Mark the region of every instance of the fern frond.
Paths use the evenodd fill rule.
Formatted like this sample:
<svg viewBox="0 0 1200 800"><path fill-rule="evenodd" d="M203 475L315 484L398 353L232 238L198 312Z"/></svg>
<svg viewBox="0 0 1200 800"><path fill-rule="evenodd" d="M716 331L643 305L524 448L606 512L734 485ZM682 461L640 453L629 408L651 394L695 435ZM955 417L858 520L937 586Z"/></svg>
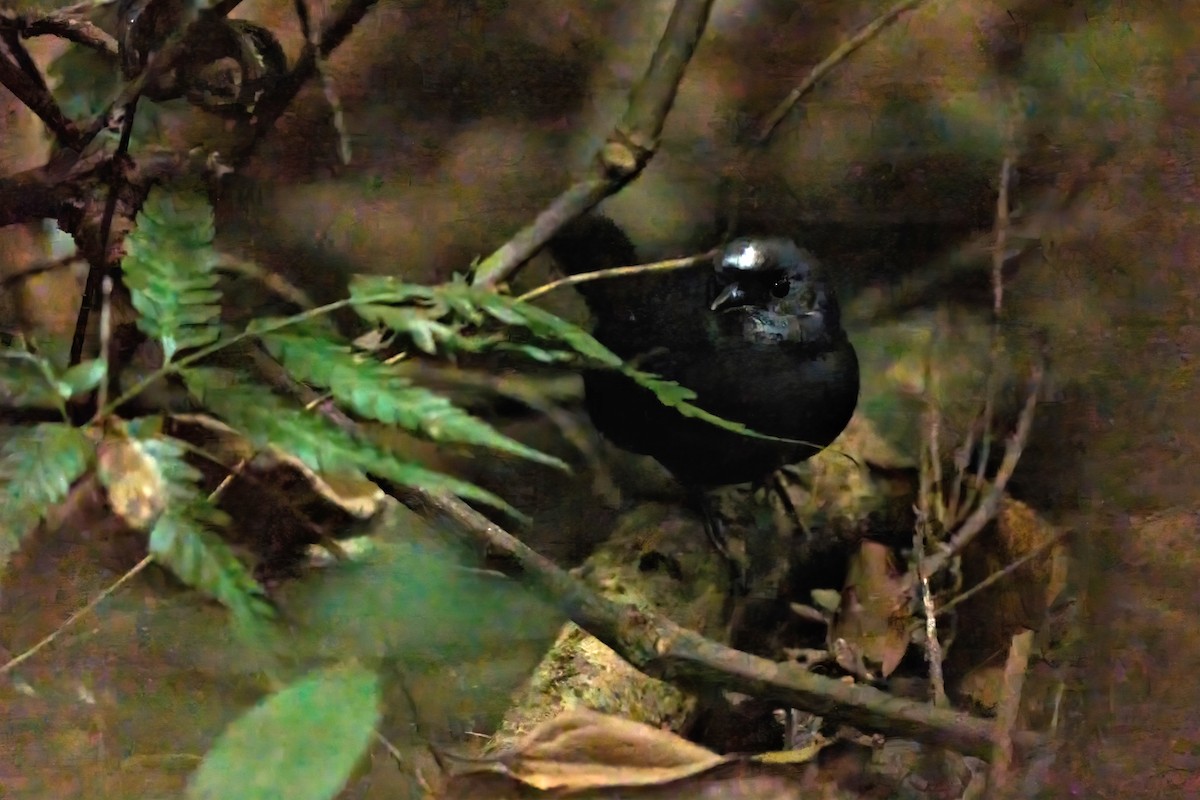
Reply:
<svg viewBox="0 0 1200 800"><path fill-rule="evenodd" d="M393 366L382 363L364 354L357 354L348 346L320 336L280 330L261 338L267 348L297 380L328 389L338 401L360 416L387 424L398 425L436 442L476 445L507 453L566 470L566 463L505 436L487 423L453 404L450 400L423 387L415 385Z"/></svg>
<svg viewBox="0 0 1200 800"><path fill-rule="evenodd" d="M152 556L186 584L212 597L231 611L239 621L269 618L274 612L262 588L225 540L215 533L228 523L228 517L207 499L199 487L200 473L185 461L183 443L168 437L139 440L140 449L156 466L165 497L161 512L149 535L149 550Z"/></svg>
<svg viewBox="0 0 1200 800"><path fill-rule="evenodd" d="M94 460L95 450L93 442L82 430L63 423L43 423L16 432L0 449L0 487L5 501L0 506L0 529L19 537L46 514L48 510L66 498L72 484L82 477Z"/></svg>
<svg viewBox="0 0 1200 800"><path fill-rule="evenodd" d="M350 291L357 312L367 320L390 327L398 321L403 325L392 330L411 335L422 327L412 319L427 315L447 314L452 310L462 316L465 308L471 324L479 323L481 313L506 326L524 328L540 339L561 345L599 367L617 370L654 394L661 403L677 410L681 414L748 437L790 442L755 432L743 424L719 417L693 404L696 393L677 383L637 369L625 362L585 330L545 310L526 302L460 281L433 287L416 287L386 276L356 276ZM498 337L466 336L451 324L440 320L432 322L454 332L455 338L446 335L442 341L460 349L503 349L518 352L542 362L563 360L562 351L509 342ZM416 300L421 305L394 307L395 303L410 303Z"/></svg>
<svg viewBox="0 0 1200 800"><path fill-rule="evenodd" d="M241 432L251 443L260 448L273 447L291 454L317 472L333 473L345 471L368 472L402 485L452 493L462 498L481 502L519 518L521 514L496 495L473 484L398 458L370 442L358 439L321 416L291 405L265 389L241 380L233 373L215 369L186 369L182 374L189 391L208 409Z"/></svg>
<svg viewBox="0 0 1200 800"><path fill-rule="evenodd" d="M0 352L0 401L4 406L16 409L54 409L65 412L65 407L53 381L53 368L47 361L27 351L18 349L6 349Z"/></svg>
<svg viewBox="0 0 1200 800"><path fill-rule="evenodd" d="M212 246L214 227L211 207L204 197L195 193L156 188L149 195L137 218L137 225L126 241L126 255L122 262L123 279L131 291L133 304L139 313L138 326L145 333L162 343L165 363L170 363L179 350L207 345L216 340L219 334L218 256Z"/></svg>

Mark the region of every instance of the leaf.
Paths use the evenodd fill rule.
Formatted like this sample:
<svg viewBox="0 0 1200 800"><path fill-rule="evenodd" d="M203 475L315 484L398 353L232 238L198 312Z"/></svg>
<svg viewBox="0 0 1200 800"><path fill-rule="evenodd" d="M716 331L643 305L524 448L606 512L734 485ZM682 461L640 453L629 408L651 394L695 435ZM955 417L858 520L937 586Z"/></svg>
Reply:
<svg viewBox="0 0 1200 800"><path fill-rule="evenodd" d="M133 528L145 532L150 531L164 510L167 500L167 491L159 465L137 439L119 434L104 437L97 449L97 474L102 485L106 488L109 505L116 514Z"/></svg>
<svg viewBox="0 0 1200 800"><path fill-rule="evenodd" d="M31 524L44 517L48 510L66 498L72 484L86 472L94 457L93 443L82 430L63 423L44 423L16 432L0 450L0 479L4 500L0 508L0 530L15 531L18 536L26 532Z"/></svg>
<svg viewBox="0 0 1200 800"><path fill-rule="evenodd" d="M68 369L58 377L57 388L62 399L67 400L94 390L107 375L108 367L106 359L100 358L82 362Z"/></svg>
<svg viewBox="0 0 1200 800"><path fill-rule="evenodd" d="M212 344L219 336L220 293L216 290L218 257L212 246L214 231L212 211L206 199L198 194L157 188L152 191L137 218L137 226L126 240L126 255L122 262L124 279L131 292L133 304L139 313L138 326L143 332L158 339L164 349L164 363L169 363L179 350Z"/></svg>
<svg viewBox="0 0 1200 800"><path fill-rule="evenodd" d="M428 300L436 308L457 309L478 309L502 324L513 327L523 327L539 338L560 343L601 367L617 369L654 394L664 405L674 408L681 414L748 437L804 444L808 443L758 433L741 423L721 418L691 403L697 397L694 392L676 383L625 364L622 359L583 329L537 306L459 281L435 287L417 287L393 279L376 276L357 276L352 284L351 296L360 315L369 320L414 336L414 342L426 352L434 352L436 337L431 330L421 334L420 340L414 332L422 326L442 324L428 320L418 323L424 312L413 308L394 308L389 304L405 302L416 297ZM486 343L493 349L522 350L522 346L501 340L466 336L456 332L457 339L445 334L440 341L465 349L484 349L479 343ZM550 352L534 348L525 354L543 360Z"/></svg>
<svg viewBox="0 0 1200 800"><path fill-rule="evenodd" d="M397 308L387 305L365 304L354 308L365 321L385 325L390 330L409 336L417 348L430 355L437 355L439 344L454 349L464 349L460 332L454 327L429 318L428 314L422 310L410 308Z"/></svg>
<svg viewBox="0 0 1200 800"><path fill-rule="evenodd" d="M23 350L5 349L0 352L0 404L11 408L64 409L61 397L47 376L53 375L52 366L44 359Z"/></svg>
<svg viewBox="0 0 1200 800"><path fill-rule="evenodd" d="M383 364L372 358L356 355L350 347L325 338L289 332L276 332L263 337L263 343L296 379L330 390L336 399L362 417L399 426L418 433L435 442L477 445L567 470L565 463L503 435L489 424L454 405L450 400L423 387L414 385L393 366Z"/></svg>
<svg viewBox="0 0 1200 800"><path fill-rule="evenodd" d="M666 406L674 408L684 416L698 419L720 428L752 438L803 444L809 443L759 433L740 423L717 416L689 402L697 397L695 392L675 382L664 379L656 375L638 370L624 364L619 370L640 385L654 393L658 400Z"/></svg>
<svg viewBox="0 0 1200 800"><path fill-rule="evenodd" d="M623 363L621 359L582 328L534 305L486 290L472 288L458 291L470 291L481 309L502 323L524 327L537 336L564 343L580 354L604 366L618 368Z"/></svg>
<svg viewBox="0 0 1200 800"><path fill-rule="evenodd" d="M400 459L369 442L360 440L335 425L324 417L290 405L269 391L238 380L235 374L213 369L189 369L182 374L189 391L206 407L237 429L258 448L275 447L296 457L317 473L333 473L350 470L361 470L403 485L435 491L445 491L466 499L478 501L522 519L521 514L496 495L470 483Z"/></svg>
<svg viewBox="0 0 1200 800"><path fill-rule="evenodd" d="M380 718L380 689L377 675L352 663L319 670L270 697L227 727L190 779L185 796L189 800L276 800L285 796L291 800L328 800L338 795L367 749Z"/></svg>
<svg viewBox="0 0 1200 800"><path fill-rule="evenodd" d="M232 612L237 620L244 623L268 618L274 614L262 588L230 547L216 532L228 522L226 515L208 501L199 488L200 473L183 459L184 443L167 437L136 441L140 451L158 472L158 483L166 495L149 538L149 550L155 559L188 585L214 598Z"/></svg>

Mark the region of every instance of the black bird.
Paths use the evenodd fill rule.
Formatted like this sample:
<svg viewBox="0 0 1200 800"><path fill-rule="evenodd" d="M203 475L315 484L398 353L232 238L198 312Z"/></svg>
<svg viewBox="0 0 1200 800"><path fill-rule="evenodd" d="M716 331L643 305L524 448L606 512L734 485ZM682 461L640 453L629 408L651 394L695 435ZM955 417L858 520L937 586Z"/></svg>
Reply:
<svg viewBox="0 0 1200 800"><path fill-rule="evenodd" d="M718 250L711 269L698 268L598 280L577 284L595 319L594 336L622 358L698 393L694 404L720 417L742 423L759 433L805 443L797 444L747 437L681 414L659 402L654 395L616 371L601 370L585 372L586 407L597 429L620 448L656 458L689 490L763 480L781 466L807 459L831 443L845 428L858 404L859 370L855 351L841 325L838 301L821 267L812 255L785 238L748 238L735 241ZM573 222L549 245L562 268L571 273L638 263L634 247L622 229L602 215L590 215Z"/></svg>

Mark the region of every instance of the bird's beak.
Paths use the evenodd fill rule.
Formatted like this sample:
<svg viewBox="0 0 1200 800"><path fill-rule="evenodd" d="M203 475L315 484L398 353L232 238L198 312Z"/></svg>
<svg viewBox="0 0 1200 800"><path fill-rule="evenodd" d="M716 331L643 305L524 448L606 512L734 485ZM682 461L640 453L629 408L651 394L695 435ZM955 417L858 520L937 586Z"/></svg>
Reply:
<svg viewBox="0 0 1200 800"><path fill-rule="evenodd" d="M710 306L710 310L716 311L743 305L746 301L746 294L737 282L733 282L728 285L719 293Z"/></svg>

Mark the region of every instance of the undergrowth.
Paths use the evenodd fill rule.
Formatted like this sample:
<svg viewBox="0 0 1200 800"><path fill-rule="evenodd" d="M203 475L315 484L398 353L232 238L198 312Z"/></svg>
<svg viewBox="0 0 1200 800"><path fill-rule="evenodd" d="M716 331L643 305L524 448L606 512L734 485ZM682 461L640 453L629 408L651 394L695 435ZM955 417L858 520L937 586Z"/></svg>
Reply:
<svg viewBox="0 0 1200 800"><path fill-rule="evenodd" d="M414 382L403 368L404 353L415 350L431 356L502 353L535 363L620 370L686 415L753 436L745 427L712 416L692 404L693 392L628 365L582 329L538 307L455 278L439 286L414 285L392 277L358 277L345 299L286 317L257 318L240 330L223 324L212 208L204 195L184 186L154 188L138 215L120 268L142 332L161 347L162 365L108 397L110 365L103 356L62 368L44 347L21 337L0 352L0 392L13 407L51 413L61 418L12 430L0 453L0 485L8 501L0 507L1 551L10 553L89 476L103 486L111 511L144 538L149 557L184 583L228 608L237 631L253 639L278 625L277 610L252 570L223 535L232 522L202 485L195 444L171 436L168 410L126 419L119 412L154 384L170 379L184 386L192 404L235 431L251 452L277 451L318 473L350 475L451 494L517 516L505 499L472 483L418 463L289 396L276 392L256 371L227 356L250 342L262 346L296 382L323 393L341 411L362 421L388 426L442 445L471 445L567 470L563 461L507 436L446 397ZM230 728L193 779L189 796L205 797L248 769L261 772L264 755L251 746L230 744L270 718L279 726L265 739L285 747L299 719L311 730L315 713L323 707L321 727L346 728L337 746L326 751L310 766L341 779L315 782L279 772L277 786L324 787L312 797L332 797L367 744L378 713L377 681L369 669L347 662L310 675L278 694ZM329 322L331 312L349 308L379 334L348 341ZM72 423L72 410L93 398L95 411L85 423Z"/></svg>

